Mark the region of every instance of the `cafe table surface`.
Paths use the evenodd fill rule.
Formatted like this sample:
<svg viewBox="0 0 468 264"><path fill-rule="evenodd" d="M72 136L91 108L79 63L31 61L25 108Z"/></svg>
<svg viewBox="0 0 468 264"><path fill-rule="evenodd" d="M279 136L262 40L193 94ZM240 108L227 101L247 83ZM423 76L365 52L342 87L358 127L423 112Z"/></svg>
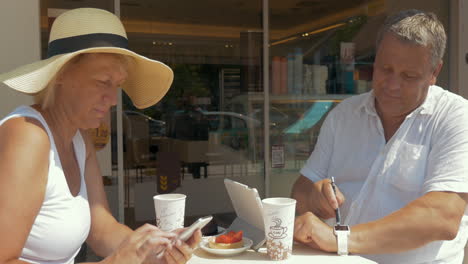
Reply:
<svg viewBox="0 0 468 264"><path fill-rule="evenodd" d="M196 249L192 257L188 262L188 264L201 264L220 263L224 264L233 263L245 264L250 263L254 264L263 263L285 263L289 264L318 263L337 263L350 264L354 263L358 264L377 263L375 262L360 256L355 255L343 256L339 256L335 253L328 253L313 249L304 245L298 243L294 243L292 255L288 260L282 261L273 261L268 258L265 247L261 248L256 253L254 250L250 249L238 255L230 256L223 256L213 255L204 251L203 249L199 248Z"/></svg>

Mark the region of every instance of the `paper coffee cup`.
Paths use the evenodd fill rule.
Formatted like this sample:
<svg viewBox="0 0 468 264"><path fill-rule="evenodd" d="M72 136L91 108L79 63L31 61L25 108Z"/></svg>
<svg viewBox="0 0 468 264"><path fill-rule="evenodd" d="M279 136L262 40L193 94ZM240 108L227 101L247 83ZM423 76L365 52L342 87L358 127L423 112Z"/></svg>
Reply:
<svg viewBox="0 0 468 264"><path fill-rule="evenodd" d="M160 229L164 231L171 231L180 228L184 227L184 221L185 207L186 195L182 194L170 193L172 194L165 194L157 195L153 197L155 209L156 217L156 226Z"/></svg>
<svg viewBox="0 0 468 264"><path fill-rule="evenodd" d="M296 200L289 198L268 198L262 200L264 214L265 232L267 243L267 254L271 260L284 260L289 258L292 254L294 227Z"/></svg>

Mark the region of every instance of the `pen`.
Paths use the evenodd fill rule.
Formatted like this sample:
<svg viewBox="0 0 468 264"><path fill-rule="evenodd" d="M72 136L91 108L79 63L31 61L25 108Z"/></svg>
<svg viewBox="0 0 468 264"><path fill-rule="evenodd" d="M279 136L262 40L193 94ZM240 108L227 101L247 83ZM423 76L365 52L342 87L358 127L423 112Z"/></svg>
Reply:
<svg viewBox="0 0 468 264"><path fill-rule="evenodd" d="M339 225L341 224L341 217L339 207L339 205L336 210L335 208L336 220L336 224ZM333 191L335 195L335 199L336 197L336 187L334 177L331 177L331 183Z"/></svg>

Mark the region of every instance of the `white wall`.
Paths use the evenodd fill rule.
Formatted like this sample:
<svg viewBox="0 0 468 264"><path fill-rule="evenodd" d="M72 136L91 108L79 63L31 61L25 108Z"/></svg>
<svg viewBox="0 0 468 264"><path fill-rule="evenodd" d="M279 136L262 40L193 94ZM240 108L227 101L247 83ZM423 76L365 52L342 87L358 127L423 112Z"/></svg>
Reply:
<svg viewBox="0 0 468 264"><path fill-rule="evenodd" d="M18 66L36 61L40 59L40 15L39 0L9 0L0 2L0 34L1 38L0 45L0 72L5 72L13 69ZM0 118L6 115L17 106L21 104L30 104L32 100L31 96L24 95L0 84Z"/></svg>

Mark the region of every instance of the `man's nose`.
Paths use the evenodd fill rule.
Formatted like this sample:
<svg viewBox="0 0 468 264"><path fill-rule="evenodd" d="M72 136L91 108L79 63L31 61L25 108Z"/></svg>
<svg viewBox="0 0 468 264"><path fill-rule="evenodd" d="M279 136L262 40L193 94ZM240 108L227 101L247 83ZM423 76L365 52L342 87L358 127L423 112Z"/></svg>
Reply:
<svg viewBox="0 0 468 264"><path fill-rule="evenodd" d="M387 77L386 88L391 91L400 90L402 84L401 82L401 78L394 74L392 74Z"/></svg>

